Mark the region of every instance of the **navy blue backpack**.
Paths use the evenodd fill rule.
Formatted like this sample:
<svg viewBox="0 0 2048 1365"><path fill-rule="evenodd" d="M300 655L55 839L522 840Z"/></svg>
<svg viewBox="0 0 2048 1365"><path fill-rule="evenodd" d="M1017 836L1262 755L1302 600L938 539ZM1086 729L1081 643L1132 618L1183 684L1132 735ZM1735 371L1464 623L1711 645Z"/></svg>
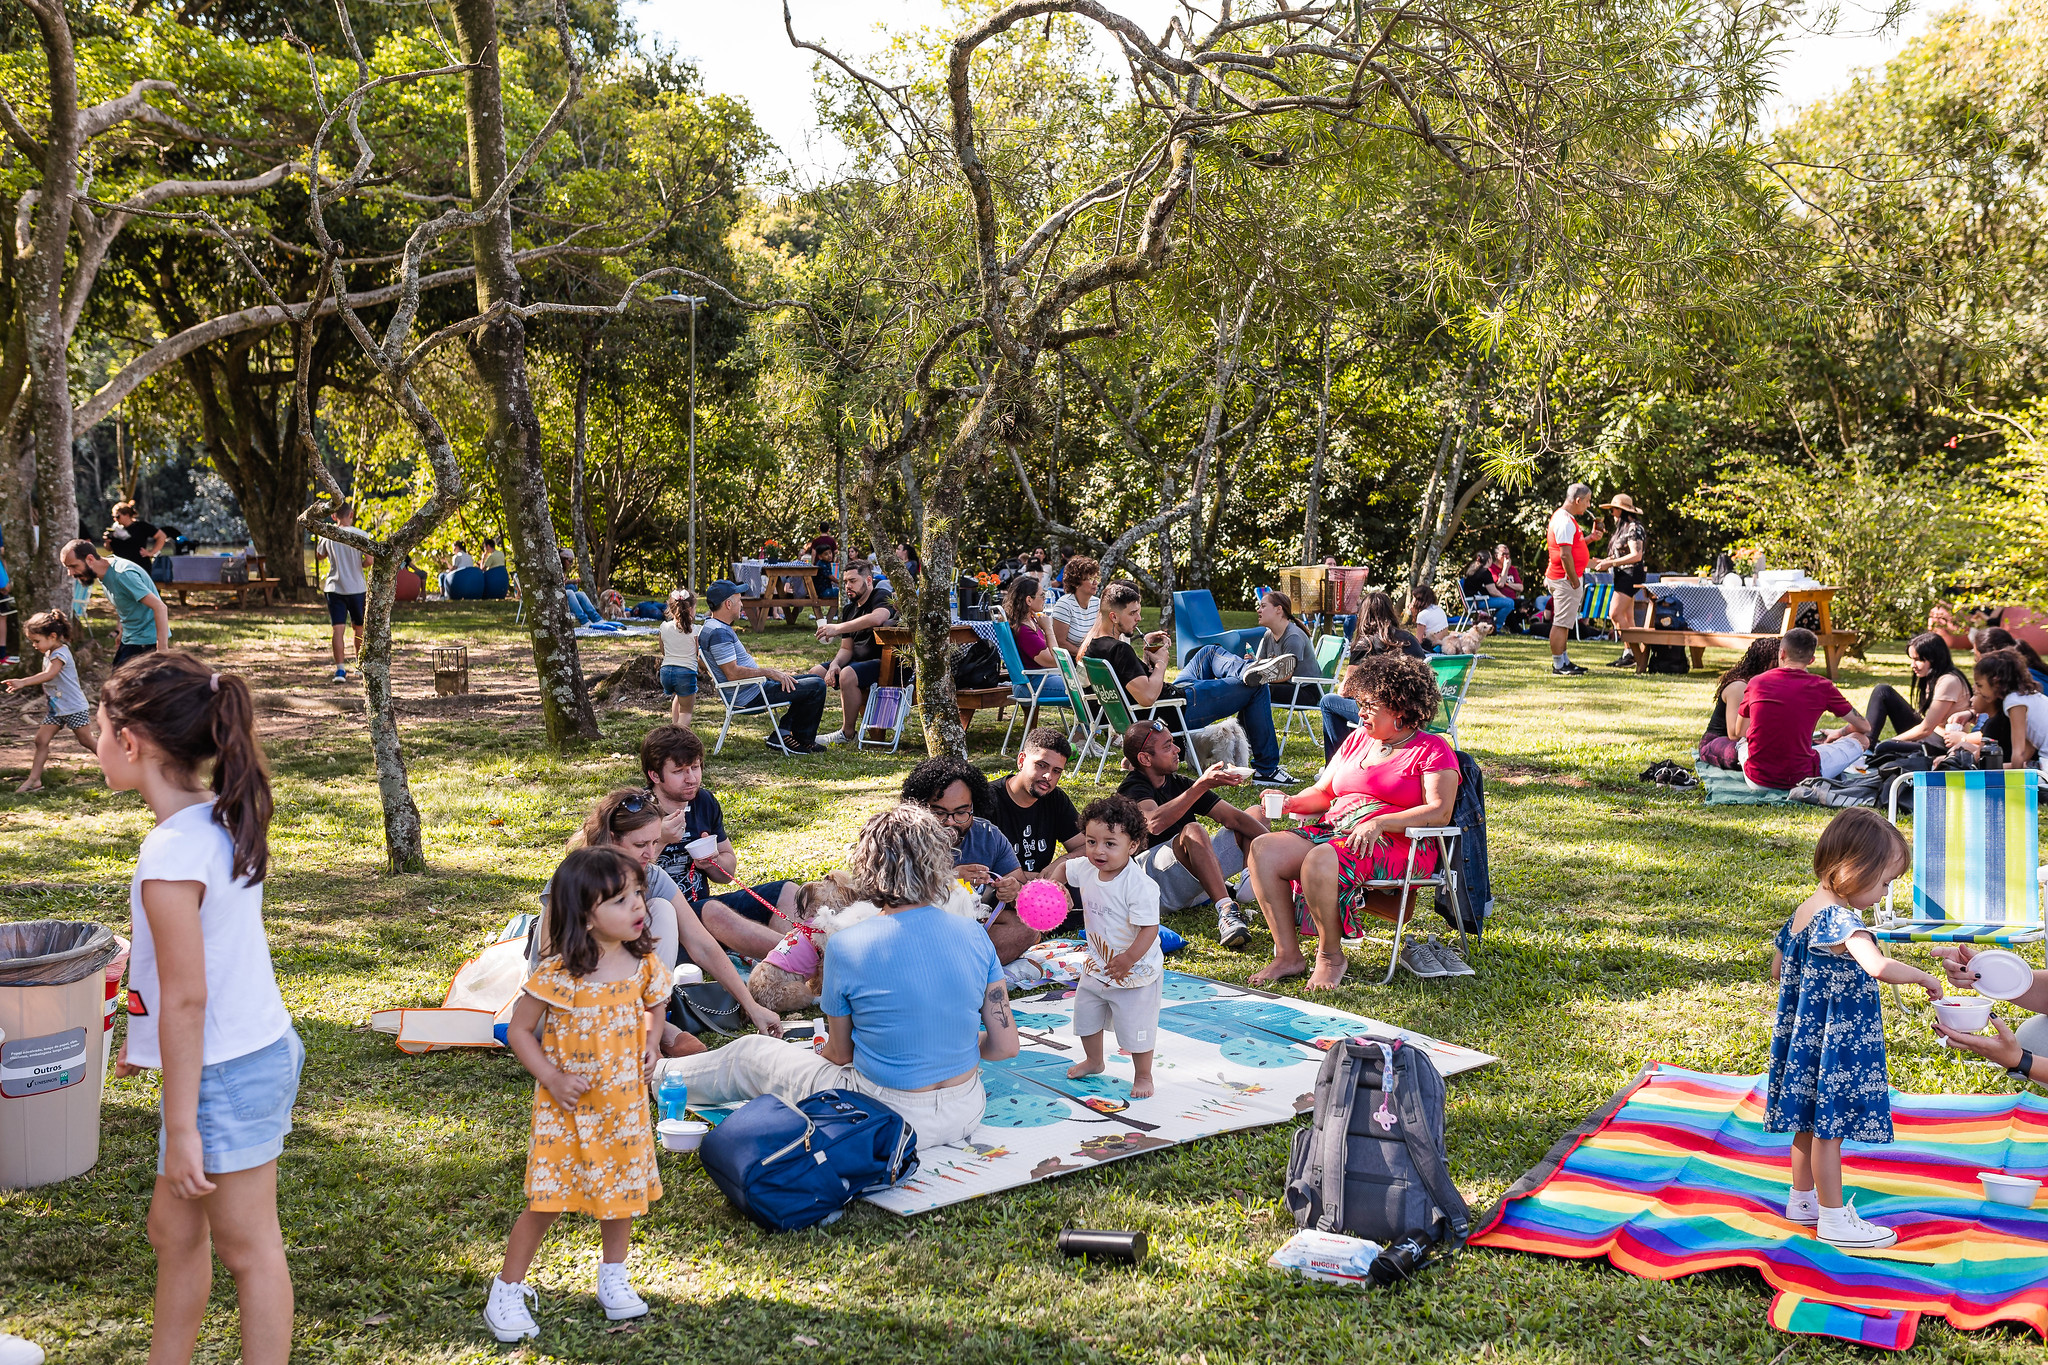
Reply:
<svg viewBox="0 0 2048 1365"><path fill-rule="evenodd" d="M914 1174L918 1166L915 1133L899 1114L876 1098L830 1088L806 1097L794 1108L775 1096L760 1096L744 1104L704 1137L698 1155L710 1178L737 1210L768 1231L798 1230L834 1221L855 1197L896 1184Z"/></svg>

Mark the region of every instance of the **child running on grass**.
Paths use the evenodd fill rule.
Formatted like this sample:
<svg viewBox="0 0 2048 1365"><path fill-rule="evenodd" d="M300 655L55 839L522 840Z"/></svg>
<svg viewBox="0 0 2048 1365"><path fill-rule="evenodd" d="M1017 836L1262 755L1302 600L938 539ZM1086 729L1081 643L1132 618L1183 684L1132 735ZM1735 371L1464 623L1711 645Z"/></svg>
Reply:
<svg viewBox="0 0 2048 1365"><path fill-rule="evenodd" d="M1879 1250L1896 1242L1896 1232L1860 1218L1842 1190L1841 1141L1884 1143L1893 1140L1879 982L1918 985L1936 1000L1944 993L1935 976L1884 956L1861 917L1909 865L1908 847L1895 826L1869 808L1848 808L1838 812L1820 836L1813 859L1819 886L1795 911L1776 937L1772 973L1781 984L1769 1075L1766 1131L1793 1133L1787 1221L1817 1228L1819 1239L1846 1250Z"/></svg>
<svg viewBox="0 0 2048 1365"><path fill-rule="evenodd" d="M44 669L33 675L3 681L9 692L41 683L47 705L46 715L36 732L31 770L16 791L25 793L39 790L52 741L59 729L70 730L79 745L90 753L97 752L97 736L93 727L91 711L80 682L77 667L69 646L72 625L66 614L49 610L31 617L23 626L29 644L46 657Z"/></svg>
<svg viewBox="0 0 2048 1365"><path fill-rule="evenodd" d="M1158 944L1160 908L1159 888L1135 856L1145 845L1147 825L1145 813L1129 798L1115 795L1093 801L1081 814L1085 861L1069 859L1056 870L1055 877L1080 890L1088 955L1074 1001L1074 1033L1082 1039L1086 1059L1067 1071L1073 1079L1105 1071L1104 1029L1113 1023L1120 1048L1130 1055L1135 1069L1130 1093L1135 1100L1153 1095L1152 1064L1161 999L1164 961Z"/></svg>
<svg viewBox="0 0 2048 1365"><path fill-rule="evenodd" d="M659 678L662 691L671 698L671 725L687 727L691 723L698 684L698 628L694 621L695 595L689 588L679 588L670 595L667 605L667 616L660 627L663 655Z"/></svg>
<svg viewBox="0 0 2048 1365"><path fill-rule="evenodd" d="M501 1273L493 1280L483 1317L496 1339L506 1344L539 1335L528 1303L538 1298L524 1280L546 1231L563 1212L583 1212L600 1220L603 1252L595 1292L608 1320L643 1317L649 1306L633 1289L626 1268L632 1222L662 1195L650 1122L647 1084L656 1060L670 989L669 976L655 958L640 864L614 845L573 850L551 878L545 911L548 943L555 950L530 975L508 1025L508 1046L537 1080L525 1188L529 1206L514 1224Z"/></svg>
<svg viewBox="0 0 2048 1365"><path fill-rule="evenodd" d="M149 1359L157 1364L190 1362L209 1296L215 1252L237 1282L242 1360L251 1365L284 1365L291 1352L294 1297L277 1210L277 1162L287 1134L306 1054L275 980L262 917L272 797L247 685L182 653L152 652L125 662L100 690L99 762L111 790L138 792L156 820L143 841L131 885L132 944L127 1031L116 1075L160 1069L162 1122L156 1180L146 1226L159 1268Z"/></svg>

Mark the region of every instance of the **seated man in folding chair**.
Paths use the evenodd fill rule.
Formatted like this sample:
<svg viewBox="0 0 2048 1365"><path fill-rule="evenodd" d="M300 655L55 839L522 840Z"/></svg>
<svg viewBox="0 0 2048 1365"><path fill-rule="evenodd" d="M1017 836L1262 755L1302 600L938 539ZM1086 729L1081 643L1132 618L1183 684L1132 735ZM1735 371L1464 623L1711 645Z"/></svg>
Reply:
<svg viewBox="0 0 2048 1365"><path fill-rule="evenodd" d="M1262 835L1252 846L1250 879L1274 941L1274 960L1251 977L1252 984L1268 983L1307 972L1295 906L1295 888L1298 884L1316 935L1316 958L1308 989L1331 990L1343 980L1347 967L1343 939L1361 935L1360 913L1398 922L1401 897L1371 883L1398 882L1411 870L1418 881L1438 872L1439 851L1434 840L1415 842L1407 829L1448 825L1455 807L1461 771L1448 739L1423 729L1439 710L1441 693L1429 665L1396 652L1368 655L1347 673L1344 687L1360 701L1360 723L1311 787L1288 798L1282 811L1300 819L1300 828ZM1472 974L1453 944L1408 934L1398 949L1398 962L1420 978ZM1405 906L1411 919L1417 907L1412 890Z"/></svg>
<svg viewBox="0 0 2048 1365"><path fill-rule="evenodd" d="M891 591L876 584L873 566L864 560L854 560L845 569L839 622L821 622L815 630L819 643L839 642L833 660L812 670L823 678L828 688L838 692L842 706L842 728L824 738L823 744L855 743L865 711L868 691L879 681L882 665L882 652L874 631L893 622L897 615Z"/></svg>
<svg viewBox="0 0 2048 1365"><path fill-rule="evenodd" d="M1298 779L1280 766L1278 741L1272 715L1271 694L1264 682L1252 683L1246 677L1205 679L1176 683L1165 680L1170 644L1164 631L1145 635L1143 660L1125 638L1138 632L1142 615L1142 597L1136 585L1116 581L1103 589L1096 621L1084 654L1105 661L1137 708L1147 708L1166 698L1182 698L1186 704L1182 723L1193 730L1235 714L1251 745L1255 782L1268 786L1292 786ZM1293 656L1284 654L1251 667L1284 667L1291 678Z"/></svg>
<svg viewBox="0 0 2048 1365"><path fill-rule="evenodd" d="M1228 881L1243 871L1252 842L1269 829L1263 814L1238 808L1218 797L1216 789L1244 784L1240 771L1218 763L1192 781L1176 772L1181 760L1181 747L1164 720L1136 722L1121 738L1125 759L1131 771L1118 788L1118 794L1133 800L1146 815L1150 843L1138 858L1158 887L1161 909L1172 911L1214 905L1220 944L1240 948L1250 941L1250 919L1234 897ZM1213 818L1221 827L1212 835L1199 821ZM1249 901L1252 892L1247 882L1242 891Z"/></svg>
<svg viewBox="0 0 2048 1365"><path fill-rule="evenodd" d="M744 709L760 706L766 700L788 704L778 731L772 731L764 742L772 752L790 756L824 752L824 747L815 741L827 694L825 679L816 673L797 675L757 663L736 634L734 624L742 611L742 586L722 579L706 589L705 600L709 614L699 632L699 657L722 682L758 677L763 683L739 690L726 704Z"/></svg>

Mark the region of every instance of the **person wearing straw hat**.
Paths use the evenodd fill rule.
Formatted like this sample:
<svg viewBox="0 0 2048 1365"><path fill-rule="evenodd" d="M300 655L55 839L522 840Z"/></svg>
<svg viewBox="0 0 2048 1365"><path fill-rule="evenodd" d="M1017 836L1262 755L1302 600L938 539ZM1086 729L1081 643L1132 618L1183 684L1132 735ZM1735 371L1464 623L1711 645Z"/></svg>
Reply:
<svg viewBox="0 0 2048 1365"><path fill-rule="evenodd" d="M1614 620L1617 626L1632 628L1637 625L1636 608L1642 600L1646 568L1646 530L1640 511L1628 493L1618 493L1610 502L1600 505L1613 515L1613 524L1607 543L1607 556L1592 565L1596 569L1613 570ZM1635 661L1631 647L1625 644L1623 655L1609 666L1633 666Z"/></svg>

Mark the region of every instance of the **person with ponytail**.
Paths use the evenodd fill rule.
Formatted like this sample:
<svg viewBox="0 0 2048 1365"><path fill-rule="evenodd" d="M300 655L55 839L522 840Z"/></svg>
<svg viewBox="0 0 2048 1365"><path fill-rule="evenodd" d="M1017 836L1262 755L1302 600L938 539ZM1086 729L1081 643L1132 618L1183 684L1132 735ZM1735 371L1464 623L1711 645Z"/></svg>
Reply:
<svg viewBox="0 0 2048 1365"><path fill-rule="evenodd" d="M109 788L139 793L156 823L141 845L130 893L132 936L127 1032L116 1075L161 1071L159 1164L146 1228L159 1261L150 1360L190 1361L209 1297L215 1252L237 1282L242 1360L251 1365L283 1365L292 1350L293 1292L276 1205L277 1161L289 1131L305 1053L276 981L262 917L272 796L248 685L183 653L154 651L117 667L100 692L98 757Z"/></svg>

